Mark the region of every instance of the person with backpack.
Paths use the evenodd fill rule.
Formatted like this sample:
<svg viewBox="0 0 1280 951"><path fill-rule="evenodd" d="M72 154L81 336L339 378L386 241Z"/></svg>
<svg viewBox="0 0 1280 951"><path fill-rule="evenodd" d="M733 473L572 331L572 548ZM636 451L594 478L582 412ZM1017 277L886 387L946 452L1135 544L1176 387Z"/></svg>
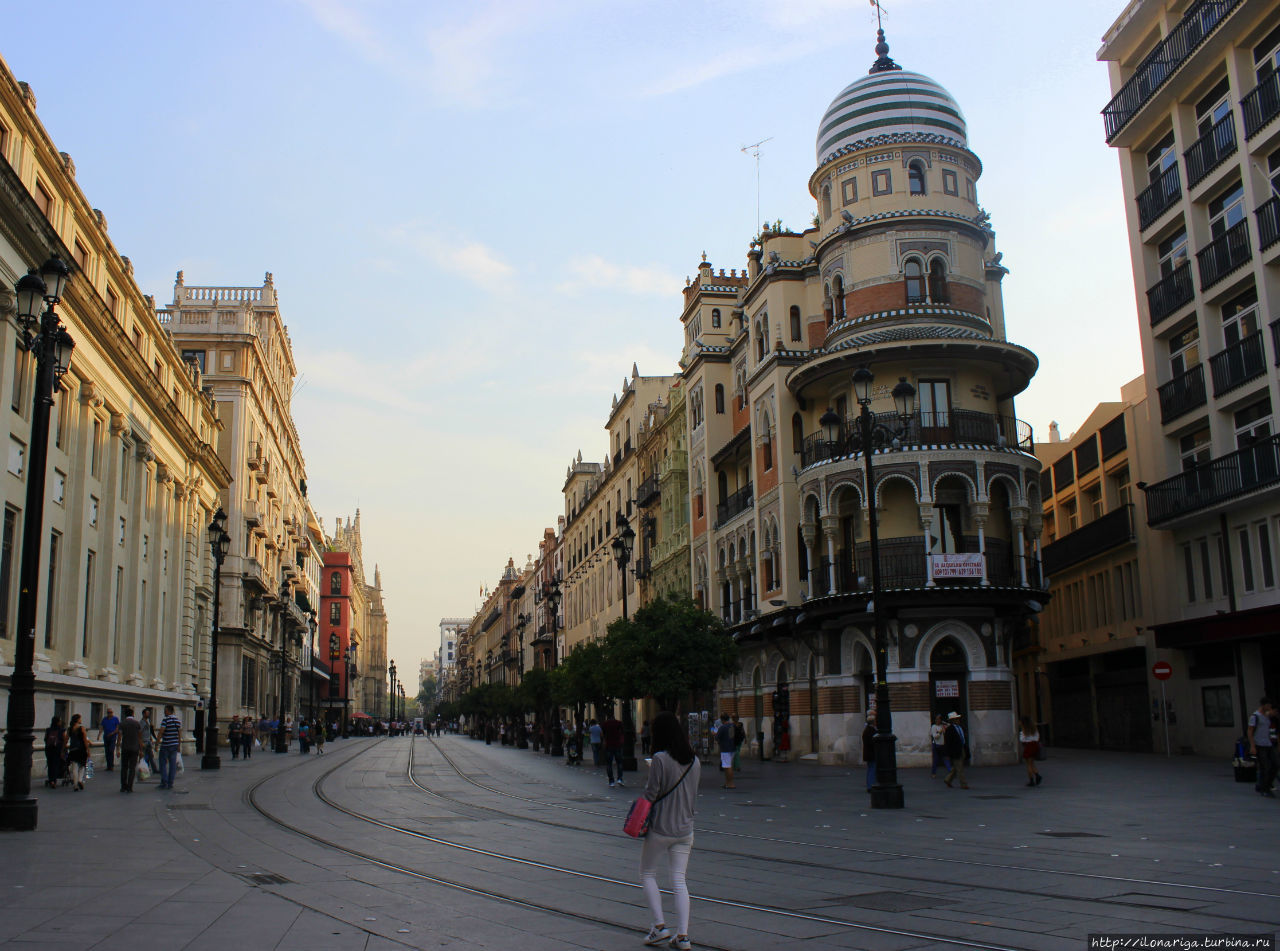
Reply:
<svg viewBox="0 0 1280 951"><path fill-rule="evenodd" d="M650 946L666 944L677 951L689 951L691 944L689 938L690 901L686 877L694 836L693 818L695 814L700 777L700 764L676 715L665 711L654 717L652 724L652 758L643 795L653 803L648 833L644 836L640 864L641 882L653 923L643 943ZM669 863L677 931L673 934L666 924L657 877L658 865L664 854Z"/></svg>
<svg viewBox="0 0 1280 951"><path fill-rule="evenodd" d="M1254 756L1256 763L1256 774L1255 791L1266 798L1275 798L1272 786L1277 774L1276 746L1271 734L1271 718L1273 711L1273 704L1269 697L1264 696L1259 701L1258 709L1248 718L1247 735L1250 755Z"/></svg>

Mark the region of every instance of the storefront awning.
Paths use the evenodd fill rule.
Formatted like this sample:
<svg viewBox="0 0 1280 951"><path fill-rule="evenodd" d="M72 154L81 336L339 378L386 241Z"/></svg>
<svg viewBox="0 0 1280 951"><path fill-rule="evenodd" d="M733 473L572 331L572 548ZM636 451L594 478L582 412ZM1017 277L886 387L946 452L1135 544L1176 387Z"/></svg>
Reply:
<svg viewBox="0 0 1280 951"><path fill-rule="evenodd" d="M1257 639L1267 637L1280 637L1280 606L1267 606L1259 608L1207 616L1153 626L1157 648L1185 648L1199 645Z"/></svg>

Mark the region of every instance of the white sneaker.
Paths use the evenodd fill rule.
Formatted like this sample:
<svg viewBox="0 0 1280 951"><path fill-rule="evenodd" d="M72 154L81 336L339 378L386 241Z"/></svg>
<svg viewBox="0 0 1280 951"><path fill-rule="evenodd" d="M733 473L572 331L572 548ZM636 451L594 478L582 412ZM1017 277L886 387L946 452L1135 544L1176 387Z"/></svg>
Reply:
<svg viewBox="0 0 1280 951"><path fill-rule="evenodd" d="M691 951L692 946L687 936L677 936L670 939L668 947L677 951Z"/></svg>
<svg viewBox="0 0 1280 951"><path fill-rule="evenodd" d="M618 786L623 786L625 785L622 779L620 777L616 782L617 787Z"/></svg>
<svg viewBox="0 0 1280 951"><path fill-rule="evenodd" d="M650 929L644 941L644 945L657 946L662 944L672 937L671 931L664 925L654 925Z"/></svg>
<svg viewBox="0 0 1280 951"><path fill-rule="evenodd" d="M609 787L612 788L617 784L613 781L609 781Z"/></svg>

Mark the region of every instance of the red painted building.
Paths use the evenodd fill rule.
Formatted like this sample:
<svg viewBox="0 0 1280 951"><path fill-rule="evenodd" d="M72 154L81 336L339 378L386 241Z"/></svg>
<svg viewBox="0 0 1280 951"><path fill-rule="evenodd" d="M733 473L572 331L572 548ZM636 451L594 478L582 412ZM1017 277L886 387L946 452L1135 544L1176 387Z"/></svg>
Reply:
<svg viewBox="0 0 1280 951"><path fill-rule="evenodd" d="M346 551L329 551L324 553L320 583L320 644L325 645L331 673L328 696L322 706L329 708L328 721L344 723L353 712L358 693L355 680L359 641L357 606L352 598L354 573L351 553Z"/></svg>

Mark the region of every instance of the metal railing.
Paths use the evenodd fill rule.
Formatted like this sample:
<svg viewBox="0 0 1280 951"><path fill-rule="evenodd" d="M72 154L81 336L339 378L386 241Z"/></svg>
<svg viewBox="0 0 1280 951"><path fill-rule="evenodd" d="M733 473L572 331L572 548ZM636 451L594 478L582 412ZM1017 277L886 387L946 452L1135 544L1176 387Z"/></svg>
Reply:
<svg viewBox="0 0 1280 951"><path fill-rule="evenodd" d="M1153 526L1257 490L1280 484L1280 435L1274 435L1152 485L1146 489L1148 524Z"/></svg>
<svg viewBox="0 0 1280 951"><path fill-rule="evenodd" d="M1264 250L1270 247L1280 240L1280 197L1272 197L1258 208L1255 212L1257 220L1259 235L1260 250Z"/></svg>
<svg viewBox="0 0 1280 951"><path fill-rule="evenodd" d="M1202 292L1250 260L1252 254L1247 218L1242 220L1219 236L1197 253L1197 259Z"/></svg>
<svg viewBox="0 0 1280 951"><path fill-rule="evenodd" d="M1262 333L1258 331L1229 346L1210 358L1211 375L1213 380L1213 395L1217 397L1265 373L1265 357Z"/></svg>
<svg viewBox="0 0 1280 951"><path fill-rule="evenodd" d="M1237 151L1238 146L1234 123L1234 114L1229 112L1191 145L1183 155L1187 166L1188 188L1193 188L1225 160Z"/></svg>
<svg viewBox="0 0 1280 951"><path fill-rule="evenodd" d="M636 498L637 505L646 506L655 498L660 495L659 484L659 478L656 472L655 472L642 481L637 489Z"/></svg>
<svg viewBox="0 0 1280 951"><path fill-rule="evenodd" d="M1133 514L1133 504L1126 504L1045 546L1041 552L1045 570L1051 576L1062 570L1134 539Z"/></svg>
<svg viewBox="0 0 1280 951"><path fill-rule="evenodd" d="M1241 100L1241 109L1244 120L1245 138L1249 139L1278 115L1280 115L1280 71L1273 71Z"/></svg>
<svg viewBox="0 0 1280 951"><path fill-rule="evenodd" d="M1144 230L1164 212L1178 201L1182 194L1179 168L1178 164L1172 164L1152 180L1149 186L1138 195L1136 201L1138 207L1140 228Z"/></svg>
<svg viewBox="0 0 1280 951"><path fill-rule="evenodd" d="M1158 388L1162 423L1167 423L1205 404L1207 400L1203 364L1197 364Z"/></svg>
<svg viewBox="0 0 1280 951"><path fill-rule="evenodd" d="M908 418L906 427L899 440L901 448L940 445L977 445L1020 449L1029 453L1034 451L1034 437L1030 425L1013 417L996 415L970 410L952 410L945 412L917 412ZM834 442L828 440L822 431L804 438L801 448L801 465L807 467L816 463L861 452L861 425L857 416L851 416L844 421ZM896 413L874 414L874 422L896 432L902 424ZM873 448L883 448L877 440Z"/></svg>
<svg viewBox="0 0 1280 951"><path fill-rule="evenodd" d="M749 483L742 488L734 492L717 505L717 519L716 528L752 506L753 499L753 485Z"/></svg>
<svg viewBox="0 0 1280 951"><path fill-rule="evenodd" d="M1176 268L1147 290L1150 320L1153 327L1194 299L1194 287L1190 267L1190 261L1186 261Z"/></svg>
<svg viewBox="0 0 1280 951"><path fill-rule="evenodd" d="M1133 75L1102 111L1106 133L1106 139L1109 144L1173 74L1220 24L1242 0L1199 0L1187 12L1173 29L1137 67Z"/></svg>
<svg viewBox="0 0 1280 951"><path fill-rule="evenodd" d="M1273 351L1275 355L1275 362L1276 366L1280 366L1280 318L1270 324L1270 328L1272 333Z"/></svg>

